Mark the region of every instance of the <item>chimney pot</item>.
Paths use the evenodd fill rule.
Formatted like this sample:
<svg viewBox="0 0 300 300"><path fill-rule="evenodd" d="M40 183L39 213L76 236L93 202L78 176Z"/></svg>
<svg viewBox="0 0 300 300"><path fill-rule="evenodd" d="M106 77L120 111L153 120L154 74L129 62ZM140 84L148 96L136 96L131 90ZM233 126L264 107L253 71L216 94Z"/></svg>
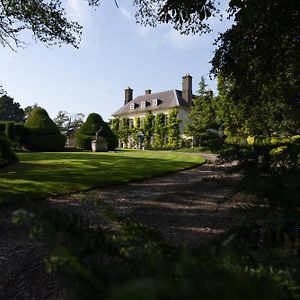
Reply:
<svg viewBox="0 0 300 300"><path fill-rule="evenodd" d="M129 86L126 90L125 88L125 96L124 105L128 104L131 100L132 102L133 96L133 88L132 90Z"/></svg>
<svg viewBox="0 0 300 300"><path fill-rule="evenodd" d="M147 89L146 91L145 89L145 95L147 95L151 94L151 89Z"/></svg>
<svg viewBox="0 0 300 300"><path fill-rule="evenodd" d="M182 97L186 102L189 106L192 102L192 77L188 72L186 75L182 77Z"/></svg>

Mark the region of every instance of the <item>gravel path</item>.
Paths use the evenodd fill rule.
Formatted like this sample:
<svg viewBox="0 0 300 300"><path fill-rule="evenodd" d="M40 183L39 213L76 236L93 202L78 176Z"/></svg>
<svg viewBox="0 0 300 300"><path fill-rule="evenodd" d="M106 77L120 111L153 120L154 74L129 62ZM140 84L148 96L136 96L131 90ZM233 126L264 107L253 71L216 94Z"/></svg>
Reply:
<svg viewBox="0 0 300 300"><path fill-rule="evenodd" d="M233 211L236 204L228 200L232 193L229 187L214 178L225 176L224 167L214 164L215 156L211 154L202 154L212 163L157 178L145 180L134 183L112 186L83 193L87 198L90 194L94 199L99 199L114 207L117 213L125 217L129 217L145 225L158 230L166 241L176 245L186 244L191 245L197 244L217 236L241 221L240 216ZM3 207L0 211L0 299L49 299L54 300L67 299L68 289L73 285L65 279L50 275L45 270L43 258L48 252L48 248L44 241L30 238L28 232L30 223L16 226L11 223L11 209ZM82 203L72 195L53 199L48 199L50 205L71 212L76 212L88 218L93 222L99 222L97 207L90 203Z"/></svg>

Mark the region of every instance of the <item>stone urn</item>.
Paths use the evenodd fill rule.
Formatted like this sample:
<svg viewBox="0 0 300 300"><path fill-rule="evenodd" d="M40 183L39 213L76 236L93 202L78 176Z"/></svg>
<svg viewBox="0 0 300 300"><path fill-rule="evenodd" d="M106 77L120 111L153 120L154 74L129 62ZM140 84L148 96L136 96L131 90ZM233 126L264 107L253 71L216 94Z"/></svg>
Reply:
<svg viewBox="0 0 300 300"><path fill-rule="evenodd" d="M108 143L104 137L97 137L97 139L92 140L91 144L92 148L92 152L107 152L108 150Z"/></svg>

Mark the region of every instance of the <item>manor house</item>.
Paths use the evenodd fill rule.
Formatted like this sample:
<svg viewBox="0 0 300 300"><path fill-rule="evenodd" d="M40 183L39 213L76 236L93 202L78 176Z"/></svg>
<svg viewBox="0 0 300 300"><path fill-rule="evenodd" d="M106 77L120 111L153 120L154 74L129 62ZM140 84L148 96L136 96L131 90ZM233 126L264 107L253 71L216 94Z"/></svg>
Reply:
<svg viewBox="0 0 300 300"><path fill-rule="evenodd" d="M122 118L126 117L129 118L129 124L130 128L133 128L135 120L139 117L142 124L147 112L151 111L154 117L158 114L161 113L165 114L165 122L168 123L168 115L172 108L177 107L178 112L177 117L181 120L179 124L179 133L180 137L184 137L184 127L187 121L187 117L189 113L189 108L192 104L193 95L192 92L192 77L188 74L182 77L182 90L175 89L171 90L152 93L150 89L146 90L144 95L140 95L134 98L133 97L133 90L129 86L125 91L125 97L124 104L122 107L112 114L113 118ZM121 140L118 146L131 148L132 141L130 136L128 140L128 145L124 145ZM167 143L168 137L167 132L165 135L165 143ZM154 138L153 136L152 143Z"/></svg>

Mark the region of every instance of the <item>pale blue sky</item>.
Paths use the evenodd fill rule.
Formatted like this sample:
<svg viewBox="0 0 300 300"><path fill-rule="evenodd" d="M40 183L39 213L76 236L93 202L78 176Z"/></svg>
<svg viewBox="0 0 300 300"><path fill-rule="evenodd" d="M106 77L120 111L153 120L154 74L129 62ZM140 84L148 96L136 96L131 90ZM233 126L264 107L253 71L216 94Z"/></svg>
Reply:
<svg viewBox="0 0 300 300"><path fill-rule="evenodd" d="M32 41L26 49L18 49L16 53L7 48L0 48L1 57L0 82L8 93L12 97L24 107L37 103L46 109L53 119L61 109L72 114L82 112L87 116L91 112L99 113L106 121L110 118L112 113L122 105L124 100L124 90L128 85L134 89L134 97L144 93L144 89L150 89L154 92L172 89L181 89L181 77L188 72L193 76L193 89L196 90L201 76L206 74L207 80L210 67L209 62L213 55L213 42L219 32L223 32L229 25L229 20L221 22L216 19L211 22L214 32L203 36L182 36L167 25L160 26L155 28L147 28L135 23L132 1L118 0L120 8L116 8L112 1L104 1L96 10L87 6L84 0L67 0L68 15L72 18L79 21L84 27L82 41L79 49L75 49L69 46L47 48L43 44ZM208 82L212 89L216 90L216 81Z"/></svg>

